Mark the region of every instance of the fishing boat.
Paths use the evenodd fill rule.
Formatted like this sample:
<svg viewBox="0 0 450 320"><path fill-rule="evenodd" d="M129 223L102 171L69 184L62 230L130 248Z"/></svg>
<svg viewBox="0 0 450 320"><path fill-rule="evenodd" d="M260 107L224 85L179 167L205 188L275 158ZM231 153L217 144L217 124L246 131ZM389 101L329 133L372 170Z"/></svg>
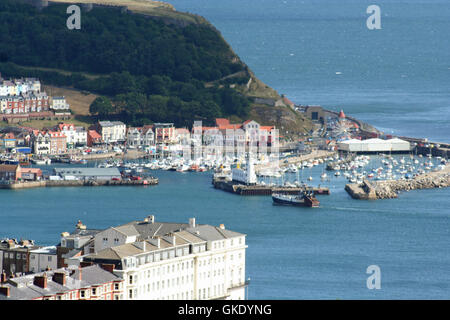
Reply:
<svg viewBox="0 0 450 320"><path fill-rule="evenodd" d="M316 199L312 192L303 191L298 195L290 195L275 193L272 194L273 203L275 204L282 205L305 206L303 207L319 207L320 202Z"/></svg>

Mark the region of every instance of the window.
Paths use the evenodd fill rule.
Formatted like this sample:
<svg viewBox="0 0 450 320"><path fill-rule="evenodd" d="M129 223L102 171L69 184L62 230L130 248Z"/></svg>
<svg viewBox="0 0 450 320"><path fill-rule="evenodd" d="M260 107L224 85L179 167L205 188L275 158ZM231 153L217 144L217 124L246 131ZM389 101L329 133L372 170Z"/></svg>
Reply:
<svg viewBox="0 0 450 320"><path fill-rule="evenodd" d="M119 283L115 283L114 286L114 290L119 290Z"/></svg>
<svg viewBox="0 0 450 320"><path fill-rule="evenodd" d="M92 295L96 295L96 288L92 288Z"/></svg>
<svg viewBox="0 0 450 320"><path fill-rule="evenodd" d="M118 238L114 238L114 243L115 245L119 244L119 239Z"/></svg>
<svg viewBox="0 0 450 320"><path fill-rule="evenodd" d="M52 256L48 256L48 261L51 262L52 260Z"/></svg>
<svg viewBox="0 0 450 320"><path fill-rule="evenodd" d="M80 297L83 298L85 297L85 291L83 290L81 291L80 292Z"/></svg>

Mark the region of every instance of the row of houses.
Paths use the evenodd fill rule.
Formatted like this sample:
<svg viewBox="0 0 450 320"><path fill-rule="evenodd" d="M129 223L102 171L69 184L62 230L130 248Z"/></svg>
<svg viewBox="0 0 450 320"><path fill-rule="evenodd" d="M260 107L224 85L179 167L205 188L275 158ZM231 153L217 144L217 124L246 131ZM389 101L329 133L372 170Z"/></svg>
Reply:
<svg viewBox="0 0 450 320"><path fill-rule="evenodd" d="M0 77L0 113L5 115L24 114L45 112L51 110L58 112L64 111L66 112L70 110L70 106L66 101L65 96L52 97L48 96L45 91L41 91L41 84L39 80L34 78L17 79L5 80Z"/></svg>
<svg viewBox="0 0 450 320"><path fill-rule="evenodd" d="M38 130L31 128L23 128L19 131L11 131L0 134L0 149L10 151L19 146L29 147L36 156L66 154L69 149L79 146L92 146L108 144L120 144L128 147L144 148L159 145L171 145L180 144L187 145L195 141L200 133L201 143L208 144L219 135L224 137L226 143L244 142L248 144L253 140L271 145L276 133L274 126L263 126L251 119L239 124L231 124L228 119L218 118L214 127L194 126L191 131L185 128L175 128L174 123L157 123L140 127L127 127L122 121L99 121L88 129L69 123L62 122L54 127L43 130Z"/></svg>
<svg viewBox="0 0 450 320"><path fill-rule="evenodd" d="M245 252L247 247L244 234L226 229L224 225L215 226L204 224L197 224L195 218L190 218L187 223L158 222L152 214L144 219L105 229L89 229L79 221L72 233L65 232L61 233L60 243L55 246L39 248L30 241L19 243L10 239L3 240L0 245L0 269L2 273L0 288L0 300L31 299L50 299L57 300L70 299L167 300L234 299L245 299L245 289L248 283L245 279Z"/></svg>

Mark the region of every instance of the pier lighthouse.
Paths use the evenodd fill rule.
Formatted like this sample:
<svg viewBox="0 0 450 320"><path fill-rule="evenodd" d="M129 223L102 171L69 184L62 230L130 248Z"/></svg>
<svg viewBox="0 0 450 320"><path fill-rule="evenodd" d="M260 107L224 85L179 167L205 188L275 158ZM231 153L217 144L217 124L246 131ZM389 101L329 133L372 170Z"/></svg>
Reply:
<svg viewBox="0 0 450 320"><path fill-rule="evenodd" d="M253 185L257 184L257 177L255 172L254 161L250 153L246 159L246 166L244 171L244 169L236 168L232 169L232 180L236 182L242 183L246 185Z"/></svg>

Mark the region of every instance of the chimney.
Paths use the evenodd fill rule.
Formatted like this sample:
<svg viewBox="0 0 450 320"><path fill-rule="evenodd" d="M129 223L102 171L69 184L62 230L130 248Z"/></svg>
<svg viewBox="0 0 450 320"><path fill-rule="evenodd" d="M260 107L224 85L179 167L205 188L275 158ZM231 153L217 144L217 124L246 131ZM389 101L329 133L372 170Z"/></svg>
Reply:
<svg viewBox="0 0 450 320"><path fill-rule="evenodd" d="M52 282L53 281L60 284L61 285L65 286L66 284L66 276L65 272L55 272L52 278Z"/></svg>
<svg viewBox="0 0 450 320"><path fill-rule="evenodd" d="M196 222L195 218L190 218L189 221L189 227L191 228L195 228L196 226Z"/></svg>
<svg viewBox="0 0 450 320"><path fill-rule="evenodd" d="M7 281L7 277L5 272L3 269L3 271L0 275L0 283L5 283Z"/></svg>
<svg viewBox="0 0 450 320"><path fill-rule="evenodd" d="M35 276L33 282L33 284L39 287L44 289L47 288L47 277L45 273L43 275L39 276Z"/></svg>
<svg viewBox="0 0 450 320"><path fill-rule="evenodd" d="M10 287L8 286L4 286L0 287L0 294L7 296L5 297L10 297Z"/></svg>
<svg viewBox="0 0 450 320"><path fill-rule="evenodd" d="M83 267L92 266L93 264L93 262L87 261L81 261L80 263L80 267L83 268Z"/></svg>
<svg viewBox="0 0 450 320"><path fill-rule="evenodd" d="M225 225L224 224L220 224L219 227L220 229L225 230Z"/></svg>
<svg viewBox="0 0 450 320"><path fill-rule="evenodd" d="M175 235L172 235L171 239L172 241L173 246L176 246L176 239Z"/></svg>
<svg viewBox="0 0 450 320"><path fill-rule="evenodd" d="M82 279L82 268L83 267L79 266L78 271L79 272L78 276L78 280L81 281Z"/></svg>
<svg viewBox="0 0 450 320"><path fill-rule="evenodd" d="M146 242L145 240L143 241L139 241L135 242L135 246L144 251L146 251Z"/></svg>
<svg viewBox="0 0 450 320"><path fill-rule="evenodd" d="M114 269L114 264L101 264L100 267L105 270L109 272L113 273Z"/></svg>
<svg viewBox="0 0 450 320"><path fill-rule="evenodd" d="M152 224L155 222L155 218L154 215L150 215L146 218L148 218L148 222Z"/></svg>

